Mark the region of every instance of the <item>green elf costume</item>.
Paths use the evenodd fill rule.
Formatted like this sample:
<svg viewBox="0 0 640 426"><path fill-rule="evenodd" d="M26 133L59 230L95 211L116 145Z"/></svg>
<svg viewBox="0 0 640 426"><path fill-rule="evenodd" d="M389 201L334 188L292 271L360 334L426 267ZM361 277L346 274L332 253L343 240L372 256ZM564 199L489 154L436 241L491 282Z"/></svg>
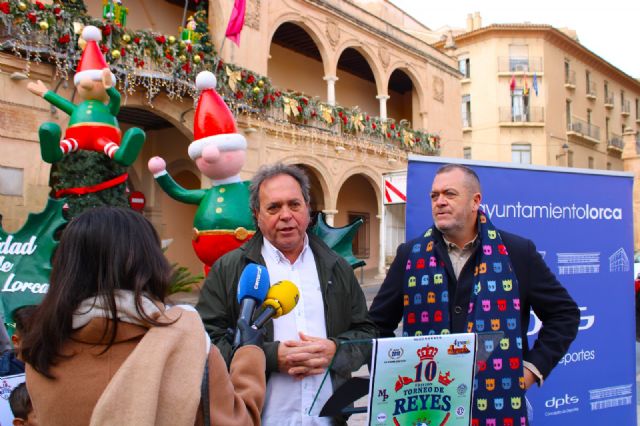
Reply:
<svg viewBox="0 0 640 426"><path fill-rule="evenodd" d="M70 116L70 122L61 141L61 128L54 122L44 122L39 129L39 136L43 161L53 164L60 160L64 154L81 149L102 152L123 166L129 166L135 161L145 140L145 133L140 128L131 128L122 137L116 117L119 112L121 96L113 86L105 89L109 99L108 106L100 99L86 99L77 105L50 90L43 95L44 99ZM101 82L103 71L108 66L98 46L101 36L100 30L92 25L83 28L82 37L87 42L74 77L74 85L79 86L86 80ZM115 76L111 72L111 79L115 84Z"/></svg>
<svg viewBox="0 0 640 426"><path fill-rule="evenodd" d="M226 253L239 247L255 234L255 225L249 203L249 181L242 181L238 174L243 164L247 144L245 137L238 133L233 115L222 99L215 90L215 76L211 73L205 70L197 76L196 87L201 91L194 119L194 141L189 146L188 153L203 174L213 180L213 185L207 189L188 190L182 187L164 170L154 173L154 177L162 189L172 198L185 203L198 205L194 220L194 230L192 244L197 255L204 264L206 274L217 259ZM214 146L223 154L214 162L198 161L207 146ZM219 171L225 166L223 162L234 163L237 167L227 168L229 175L221 177Z"/></svg>

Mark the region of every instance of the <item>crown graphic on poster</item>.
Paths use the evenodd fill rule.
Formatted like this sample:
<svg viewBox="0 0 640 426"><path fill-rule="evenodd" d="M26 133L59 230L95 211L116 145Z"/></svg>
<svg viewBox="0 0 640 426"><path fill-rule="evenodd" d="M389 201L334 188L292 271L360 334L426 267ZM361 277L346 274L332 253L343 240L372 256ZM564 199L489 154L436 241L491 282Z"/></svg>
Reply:
<svg viewBox="0 0 640 426"><path fill-rule="evenodd" d="M433 347L428 345L424 347L417 350L417 354L419 357L421 361L429 360L433 360L438 351L437 347Z"/></svg>
<svg viewBox="0 0 640 426"><path fill-rule="evenodd" d="M440 372L438 380L438 382L446 386L447 386L455 380L455 378L451 378L450 376L450 372L448 371L444 374L441 372Z"/></svg>

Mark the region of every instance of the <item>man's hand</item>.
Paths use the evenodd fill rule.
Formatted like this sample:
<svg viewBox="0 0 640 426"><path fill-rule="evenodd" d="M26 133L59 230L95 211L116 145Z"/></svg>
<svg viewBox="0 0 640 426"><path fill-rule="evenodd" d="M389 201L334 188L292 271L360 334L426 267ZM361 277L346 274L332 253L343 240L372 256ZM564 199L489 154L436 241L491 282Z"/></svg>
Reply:
<svg viewBox="0 0 640 426"><path fill-rule="evenodd" d="M299 379L312 375L321 374L324 372L336 351L336 345L332 340L310 336L303 333L299 333L301 340L297 341L290 340L290 341L281 342L278 348L278 366L280 371L291 375Z"/></svg>
<svg viewBox="0 0 640 426"><path fill-rule="evenodd" d="M113 81L111 72L109 68L104 68L102 71L102 83L104 87L105 90L111 88L113 85Z"/></svg>
<svg viewBox="0 0 640 426"><path fill-rule="evenodd" d="M531 372L528 368L524 367L523 369L524 373L525 389L529 389L533 384L537 383L537 378L535 374Z"/></svg>
<svg viewBox="0 0 640 426"><path fill-rule="evenodd" d="M37 82L29 82L27 85L27 89L34 94L41 97L44 97L45 93L49 90L47 87L41 80L37 80Z"/></svg>

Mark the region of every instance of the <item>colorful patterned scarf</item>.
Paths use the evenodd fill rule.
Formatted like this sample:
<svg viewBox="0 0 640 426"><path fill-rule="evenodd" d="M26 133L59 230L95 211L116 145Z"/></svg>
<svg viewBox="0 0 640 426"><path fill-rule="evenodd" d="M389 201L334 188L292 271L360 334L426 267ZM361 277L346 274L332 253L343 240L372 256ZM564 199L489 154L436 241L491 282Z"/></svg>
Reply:
<svg viewBox="0 0 640 426"><path fill-rule="evenodd" d="M506 249L498 232L481 210L479 216L479 234L481 250L475 258L474 284L469 304L467 318L468 324L467 331L476 333L502 331L504 334L496 348L492 339L485 340L483 349L492 354L486 361L478 360L474 382L474 400L472 414L472 426L527 426L527 421L522 356L522 340L520 322L520 304L518 283ZM449 310L448 280L444 260L439 258L434 246L434 225L413 246L407 262L404 283L404 316L403 335L448 334L451 326Z"/></svg>

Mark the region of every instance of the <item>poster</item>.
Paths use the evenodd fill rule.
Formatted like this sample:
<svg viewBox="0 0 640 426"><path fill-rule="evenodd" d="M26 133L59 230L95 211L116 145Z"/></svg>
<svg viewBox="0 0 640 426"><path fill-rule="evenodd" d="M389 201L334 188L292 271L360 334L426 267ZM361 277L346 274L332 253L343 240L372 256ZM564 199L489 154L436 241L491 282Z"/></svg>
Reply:
<svg viewBox="0 0 640 426"><path fill-rule="evenodd" d="M435 426L466 426L470 424L470 414L476 347L476 334L452 334L446 335L415 336L374 340L369 398L369 415L368 424L374 426L426 425Z"/></svg>

